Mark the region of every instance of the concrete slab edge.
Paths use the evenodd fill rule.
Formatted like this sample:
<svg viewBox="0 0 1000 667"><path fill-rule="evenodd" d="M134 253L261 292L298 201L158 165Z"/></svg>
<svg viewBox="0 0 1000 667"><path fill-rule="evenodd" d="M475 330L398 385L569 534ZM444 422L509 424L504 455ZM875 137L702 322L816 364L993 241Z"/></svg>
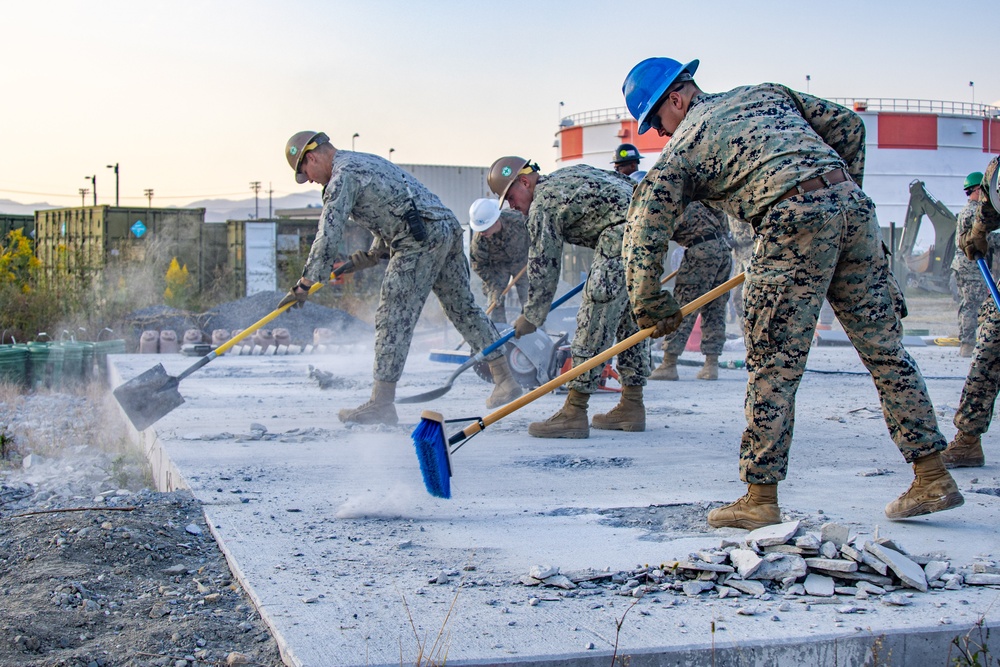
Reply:
<svg viewBox="0 0 1000 667"><path fill-rule="evenodd" d="M790 667L804 665L819 667L850 667L858 665L875 665L879 667L936 667L953 663L959 656L953 641L957 637L970 634L970 646L975 647L977 642L985 642L986 633L1000 629L1000 623L992 624L984 622L980 631L977 626L953 625L891 630L881 633L865 630L850 634L824 635L783 643L778 639L730 643L721 639L715 646L701 644L634 651L620 648L614 661L634 667L693 667L707 665L718 667ZM509 664L521 667L606 667L613 653L606 651L596 651L591 655L569 654L502 660L447 661L449 665L466 666Z"/></svg>
<svg viewBox="0 0 1000 667"><path fill-rule="evenodd" d="M154 426L140 432L134 427L119 404L119 413L129 435L131 442L148 461L157 491L166 492L191 489L189 485L162 445ZM303 667L303 663L296 656L265 607L229 548L216 529L211 514L203 508L203 513L210 531L238 582L247 593L257 612L268 627L278 646L283 662L290 667ZM116 387L124 381L114 364L109 363L109 377L111 387Z"/></svg>
<svg viewBox="0 0 1000 667"><path fill-rule="evenodd" d="M290 667L304 667L304 663L298 658L286 639L280 631L278 625L268 612L267 608L251 585L249 581L234 555L228 547L221 535L217 532L213 518L208 508L203 506L204 512L209 529L219 546L231 570L239 583L248 594L257 612L268 627L278 646L283 662Z"/></svg>

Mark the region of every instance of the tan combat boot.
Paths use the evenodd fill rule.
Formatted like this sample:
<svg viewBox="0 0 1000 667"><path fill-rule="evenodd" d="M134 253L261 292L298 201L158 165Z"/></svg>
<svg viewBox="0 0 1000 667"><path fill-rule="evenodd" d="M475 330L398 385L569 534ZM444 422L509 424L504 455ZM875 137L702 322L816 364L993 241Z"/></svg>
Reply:
<svg viewBox="0 0 1000 667"><path fill-rule="evenodd" d="M730 527L752 530L781 522L780 510L777 501L777 484L748 484L748 493L735 502L710 511L707 518L708 525L715 528Z"/></svg>
<svg viewBox="0 0 1000 667"><path fill-rule="evenodd" d="M701 380L718 380L718 371L719 355L706 355L704 364L695 377Z"/></svg>
<svg viewBox="0 0 1000 667"><path fill-rule="evenodd" d="M981 437L976 435L959 431L953 440L941 454L946 468L979 467L984 466L985 461L981 443Z"/></svg>
<svg viewBox="0 0 1000 667"><path fill-rule="evenodd" d="M913 464L915 478L906 492L886 506L885 513L889 519L903 519L932 513L958 507L964 504L964 500L955 481L947 471L941 453L935 453L916 460Z"/></svg>
<svg viewBox="0 0 1000 667"><path fill-rule="evenodd" d="M528 431L530 436L543 438L568 438L581 439L589 437L589 427L587 413L589 395L570 388L565 404L555 414L545 421L530 423Z"/></svg>
<svg viewBox="0 0 1000 667"><path fill-rule="evenodd" d="M375 380L370 400L354 409L343 409L339 411L338 416L341 421L345 423L397 425L398 417L394 404L396 382L384 382Z"/></svg>
<svg viewBox="0 0 1000 667"><path fill-rule="evenodd" d="M969 343L961 343L959 352L959 356L968 358L973 356L974 349L974 345Z"/></svg>
<svg viewBox="0 0 1000 667"><path fill-rule="evenodd" d="M679 380L677 369L677 363L678 355L670 354L665 352L661 364L655 369L654 369L649 377L649 380L656 380L675 381Z"/></svg>
<svg viewBox="0 0 1000 667"><path fill-rule="evenodd" d="M502 356L497 359L488 363L494 384L494 390L486 401L486 407L492 409L506 404L520 396L522 392L522 388L512 376L506 358Z"/></svg>
<svg viewBox="0 0 1000 667"><path fill-rule="evenodd" d="M592 421L593 428L604 430L618 430L630 432L640 432L645 430L646 416L643 401L643 386L625 386L622 390L619 403L610 411L605 414L596 414Z"/></svg>

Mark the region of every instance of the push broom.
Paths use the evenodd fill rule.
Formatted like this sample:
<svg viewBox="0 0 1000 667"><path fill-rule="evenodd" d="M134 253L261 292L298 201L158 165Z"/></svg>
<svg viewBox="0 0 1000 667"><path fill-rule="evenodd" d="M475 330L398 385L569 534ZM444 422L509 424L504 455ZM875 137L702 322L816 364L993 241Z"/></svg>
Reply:
<svg viewBox="0 0 1000 667"><path fill-rule="evenodd" d="M412 437L425 486L428 492L435 497L450 498L451 455L463 445L464 441L505 417L553 390L611 359L616 355L648 338L656 327L649 327L636 333L599 354L491 413L476 420L464 429L446 438L444 431L445 420L440 413L428 410L422 413L420 422L412 433ZM680 311L682 316L687 316L741 284L746 276L741 273L682 307Z"/></svg>

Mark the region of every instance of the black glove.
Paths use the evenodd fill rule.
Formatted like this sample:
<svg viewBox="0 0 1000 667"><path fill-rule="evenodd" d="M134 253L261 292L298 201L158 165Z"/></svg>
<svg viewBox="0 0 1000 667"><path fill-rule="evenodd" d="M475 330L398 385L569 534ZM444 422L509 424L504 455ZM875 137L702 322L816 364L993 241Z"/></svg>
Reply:
<svg viewBox="0 0 1000 667"><path fill-rule="evenodd" d="M987 232L978 229L974 224L971 230L959 236L959 247L969 260L974 261L987 255L988 249L988 243L986 238Z"/></svg>
<svg viewBox="0 0 1000 667"><path fill-rule="evenodd" d="M292 287L283 299L278 303L278 309L290 304L292 308L301 308L308 298L310 287L303 284L301 280Z"/></svg>
<svg viewBox="0 0 1000 667"><path fill-rule="evenodd" d="M678 311L655 322L651 318L645 317L637 319L637 324L643 329L654 327L654 330L651 335L652 338L659 338L667 335L677 330L683 319L683 315Z"/></svg>
<svg viewBox="0 0 1000 667"><path fill-rule="evenodd" d="M350 261L353 263L353 267L352 271L355 272L370 268L378 264L379 260L378 256L372 253L365 251L356 251L349 256Z"/></svg>
<svg viewBox="0 0 1000 667"><path fill-rule="evenodd" d="M527 320L525 316L521 314L514 323L513 327L515 332L515 338L519 339L523 336L534 332L537 330L537 326Z"/></svg>

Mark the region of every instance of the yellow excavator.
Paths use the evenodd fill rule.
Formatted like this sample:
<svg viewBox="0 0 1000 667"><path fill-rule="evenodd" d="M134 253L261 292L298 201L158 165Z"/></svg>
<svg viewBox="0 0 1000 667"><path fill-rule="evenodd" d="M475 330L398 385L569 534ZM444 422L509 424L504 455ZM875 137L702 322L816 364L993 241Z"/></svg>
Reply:
<svg viewBox="0 0 1000 667"><path fill-rule="evenodd" d="M957 218L944 204L927 192L924 182L915 179L909 186L910 196L902 236L895 251L896 256L904 260L896 265L897 280L903 288L912 287L936 292L950 293L951 265L955 253ZM912 254L924 215L930 220L934 228L934 242L924 253Z"/></svg>

